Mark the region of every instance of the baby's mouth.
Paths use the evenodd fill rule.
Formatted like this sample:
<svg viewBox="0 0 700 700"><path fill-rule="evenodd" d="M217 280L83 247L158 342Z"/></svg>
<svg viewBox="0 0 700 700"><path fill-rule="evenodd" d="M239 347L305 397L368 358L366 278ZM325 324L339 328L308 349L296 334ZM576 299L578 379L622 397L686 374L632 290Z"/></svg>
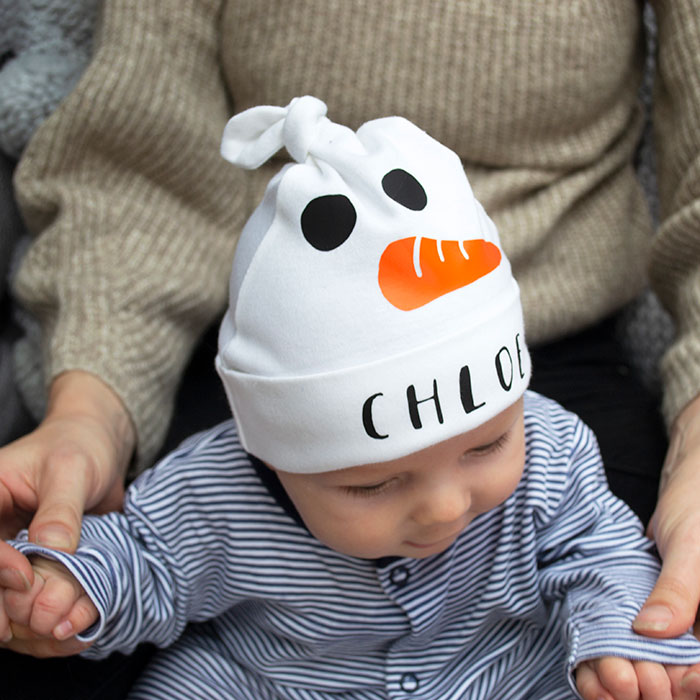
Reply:
<svg viewBox="0 0 700 700"><path fill-rule="evenodd" d="M425 543L410 541L405 542L410 546L419 549L430 549L444 545L447 546L459 536L463 530L463 528L449 535Z"/></svg>

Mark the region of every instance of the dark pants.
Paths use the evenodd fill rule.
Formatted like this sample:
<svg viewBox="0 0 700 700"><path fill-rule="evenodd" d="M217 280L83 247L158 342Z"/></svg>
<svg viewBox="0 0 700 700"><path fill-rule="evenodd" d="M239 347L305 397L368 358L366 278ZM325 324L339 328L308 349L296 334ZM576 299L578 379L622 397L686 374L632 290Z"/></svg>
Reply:
<svg viewBox="0 0 700 700"><path fill-rule="evenodd" d="M614 338L614 323L608 321L571 338L532 350L533 372L531 388L557 400L567 408L579 414L597 434L611 489L630 504L644 522L650 517L655 503L659 474L666 448L666 438L658 410L658 400L646 391L621 359L621 352ZM152 653L151 647L144 645L128 658L116 653L104 661L92 662L79 658L37 660L0 650L0 697L7 700L114 700L124 698L130 686ZM229 417L226 400L213 366L217 335L213 329L205 337L197 350L179 393L175 417L164 449L169 450L189 434Z"/></svg>
<svg viewBox="0 0 700 700"><path fill-rule="evenodd" d="M659 408L659 397L651 395L624 361L614 333L614 322L609 320L573 337L532 350L533 372L531 388L554 399L580 416L593 430L597 437L611 490L630 505L646 525L652 514L656 501L660 473L667 447L667 439Z"/></svg>

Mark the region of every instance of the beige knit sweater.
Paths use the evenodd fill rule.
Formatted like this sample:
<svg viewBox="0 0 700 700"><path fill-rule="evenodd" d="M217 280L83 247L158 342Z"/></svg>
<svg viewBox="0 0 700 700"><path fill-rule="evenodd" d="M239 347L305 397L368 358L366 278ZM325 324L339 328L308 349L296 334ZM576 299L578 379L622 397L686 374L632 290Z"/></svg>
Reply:
<svg viewBox="0 0 700 700"><path fill-rule="evenodd" d="M36 238L16 283L17 293L43 323L47 380L66 369L79 368L99 374L124 400L138 428L141 463L146 465L163 438L179 377L198 334L223 311L235 238L279 163L252 173L240 172L222 160L217 152L224 124L232 113L260 103L285 105L296 95L313 94L326 101L332 120L356 127L368 119L395 114L406 116L461 155L477 196L496 222L522 288L529 342L537 344L581 328L626 303L643 286L648 263L656 290L675 316L681 334L664 362L665 414L669 422L700 389L700 14L696 0L656 1L661 65L655 96L663 221L652 247L650 217L631 164L642 123L637 93L644 61L639 0L302 0L107 0L96 42L96 57L79 86L32 140L17 175L17 195Z"/></svg>

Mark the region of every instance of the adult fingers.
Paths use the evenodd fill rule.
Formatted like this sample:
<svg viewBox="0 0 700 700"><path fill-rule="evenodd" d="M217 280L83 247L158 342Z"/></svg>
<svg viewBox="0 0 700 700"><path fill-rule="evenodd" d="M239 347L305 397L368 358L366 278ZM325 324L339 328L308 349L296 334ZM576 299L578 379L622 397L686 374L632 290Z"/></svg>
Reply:
<svg viewBox="0 0 700 700"><path fill-rule="evenodd" d="M30 589L34 579L34 573L29 561L23 554L7 543L0 541L0 587L18 591L25 591Z"/></svg>
<svg viewBox="0 0 700 700"><path fill-rule="evenodd" d="M5 610L3 597L4 591L0 590L0 642L8 643L13 637L9 618Z"/></svg>
<svg viewBox="0 0 700 700"><path fill-rule="evenodd" d="M688 697L694 700L696 696L700 697L700 664L683 669L683 673L677 681L677 686L685 691L688 695Z"/></svg>
<svg viewBox="0 0 700 700"><path fill-rule="evenodd" d="M108 489L105 496L97 503L88 509L87 512L101 514L119 511L123 505L125 491L123 479L119 479L114 481Z"/></svg>
<svg viewBox="0 0 700 700"><path fill-rule="evenodd" d="M685 677L690 670L688 666L667 665L666 670L671 683L672 695L673 700L697 700L698 696L698 690L686 684Z"/></svg>
<svg viewBox="0 0 700 700"><path fill-rule="evenodd" d="M650 528L663 562L659 579L634 623L636 632L655 637L673 637L689 629L695 620L700 600L700 506L696 497L700 486L700 397L689 403L677 418L672 428L669 452L664 465L660 495Z"/></svg>
<svg viewBox="0 0 700 700"><path fill-rule="evenodd" d="M25 514L19 514L17 505L10 488L0 479L0 539L8 539L14 537L20 529L25 526L28 519Z"/></svg>
<svg viewBox="0 0 700 700"><path fill-rule="evenodd" d="M696 617L700 600L700 545L696 542L697 534L678 531L666 542L661 572L653 589L633 624L634 630L638 633L653 637L673 637L687 631L692 625Z"/></svg>
<svg viewBox="0 0 700 700"><path fill-rule="evenodd" d="M76 451L65 451L50 456L42 478L38 493L38 508L29 526L29 539L43 546L68 552L74 552L79 541L81 524L86 501L89 461L85 455Z"/></svg>

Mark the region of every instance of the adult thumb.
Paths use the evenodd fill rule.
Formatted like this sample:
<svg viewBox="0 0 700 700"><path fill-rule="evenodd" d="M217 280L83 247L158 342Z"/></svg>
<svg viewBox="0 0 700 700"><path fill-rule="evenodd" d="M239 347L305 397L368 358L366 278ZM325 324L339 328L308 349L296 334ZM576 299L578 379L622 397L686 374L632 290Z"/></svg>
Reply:
<svg viewBox="0 0 700 700"><path fill-rule="evenodd" d="M673 637L688 631L694 623L700 601L700 553L694 554L686 550L682 552L672 546L664 558L662 569L656 584L633 623L634 631L647 636L663 638Z"/></svg>
<svg viewBox="0 0 700 700"><path fill-rule="evenodd" d="M85 472L81 469L72 468L68 465L58 465L53 469L49 470L38 496L39 503L35 514L28 528L29 540L43 546L72 553L76 550L79 540L83 514L85 507L86 495Z"/></svg>

